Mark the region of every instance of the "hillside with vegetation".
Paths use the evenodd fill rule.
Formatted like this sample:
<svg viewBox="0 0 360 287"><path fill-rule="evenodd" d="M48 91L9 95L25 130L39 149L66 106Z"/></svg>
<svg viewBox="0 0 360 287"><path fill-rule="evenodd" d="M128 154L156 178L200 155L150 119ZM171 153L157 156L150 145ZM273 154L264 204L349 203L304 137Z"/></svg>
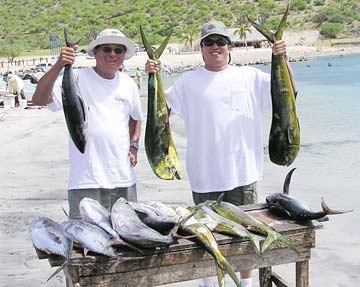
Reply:
<svg viewBox="0 0 360 287"><path fill-rule="evenodd" d="M131 1L119 0L15 0L0 0L0 13L3 25L0 29L0 50L2 54L15 53L22 54L51 47L51 36L58 36L59 42L63 45L63 31L65 26L74 40L82 38L84 45L99 31L105 28L114 27L121 30L136 43L140 43L139 32L139 25L143 26L153 44L158 44L173 26L173 33L172 42L192 41L198 38L200 28L202 24L212 19L223 21L228 27L237 28L246 25L246 16L256 19L270 29L276 28L287 5L287 1L267 0L254 0L250 1L228 0L135 0ZM287 30L317 29L325 38L360 37L360 0L292 0L291 4Z"/></svg>

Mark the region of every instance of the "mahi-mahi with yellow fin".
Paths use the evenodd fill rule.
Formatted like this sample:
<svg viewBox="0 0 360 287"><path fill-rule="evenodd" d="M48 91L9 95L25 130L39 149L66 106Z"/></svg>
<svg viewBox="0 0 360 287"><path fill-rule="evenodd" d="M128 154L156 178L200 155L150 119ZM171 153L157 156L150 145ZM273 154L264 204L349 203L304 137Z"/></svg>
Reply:
<svg viewBox="0 0 360 287"><path fill-rule="evenodd" d="M164 179L171 180L175 178L180 179L181 175L180 168L180 161L172 138L169 121L169 111L166 103L160 72L150 73L148 77L148 101L147 120L145 132L145 148L148 160L153 171L159 178ZM159 47L159 48L154 51L148 41L141 26L140 27L140 34L145 48L150 59L155 60L159 59L167 44L171 35L171 31L167 36Z"/></svg>
<svg viewBox="0 0 360 287"><path fill-rule="evenodd" d="M295 101L296 96L287 65L285 55L272 55L271 66L271 87L272 109L272 121L269 139L269 155L272 162L278 165L287 166L291 165L296 158L300 148L300 128L296 112ZM275 34L273 33L249 19L252 25L272 43L282 39L287 17L289 12L289 3Z"/></svg>

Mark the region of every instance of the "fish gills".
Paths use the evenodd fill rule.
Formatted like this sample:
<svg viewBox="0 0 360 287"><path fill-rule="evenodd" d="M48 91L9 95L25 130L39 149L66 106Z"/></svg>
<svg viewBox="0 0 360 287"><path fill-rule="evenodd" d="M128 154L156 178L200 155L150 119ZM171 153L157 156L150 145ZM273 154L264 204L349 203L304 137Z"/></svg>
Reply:
<svg viewBox="0 0 360 287"><path fill-rule="evenodd" d="M291 165L297 156L300 148L300 129L298 119L296 112L295 99L295 92L291 82L285 56L283 55L272 55L271 66L271 87L272 109L272 120L269 138L269 155L272 162L278 165L287 166ZM274 34L268 30L249 19L251 24L272 43L281 39L285 28L286 20L289 10L289 3L286 10L286 11L279 25L277 32Z"/></svg>
<svg viewBox="0 0 360 287"><path fill-rule="evenodd" d="M169 121L169 111L166 103L160 72L150 73L148 77L148 101L147 120L145 132L145 149L149 163L155 175L162 179L171 180L175 178L180 179L181 175L180 161L172 138ZM155 60L159 58L164 50L171 36L171 31L157 50L153 52L152 48L148 42L141 26L140 25L140 30L142 41L150 59Z"/></svg>
<svg viewBox="0 0 360 287"><path fill-rule="evenodd" d="M64 113L68 130L71 138L77 149L82 153L86 152L85 151L87 128L86 118L85 111L85 106L80 94L75 77L71 63L66 65L65 65L63 77L62 82L62 100ZM78 43L72 43L67 33L66 29L64 29L65 40L67 47L71 47Z"/></svg>

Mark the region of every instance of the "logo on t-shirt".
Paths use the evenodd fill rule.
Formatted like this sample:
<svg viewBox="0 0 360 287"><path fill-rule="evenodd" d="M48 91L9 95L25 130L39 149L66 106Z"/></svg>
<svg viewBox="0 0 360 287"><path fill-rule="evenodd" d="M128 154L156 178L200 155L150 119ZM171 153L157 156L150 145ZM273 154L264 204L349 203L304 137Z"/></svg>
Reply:
<svg viewBox="0 0 360 287"><path fill-rule="evenodd" d="M114 98L116 102L120 103L125 105L127 101L125 98L122 98L118 96L117 96Z"/></svg>

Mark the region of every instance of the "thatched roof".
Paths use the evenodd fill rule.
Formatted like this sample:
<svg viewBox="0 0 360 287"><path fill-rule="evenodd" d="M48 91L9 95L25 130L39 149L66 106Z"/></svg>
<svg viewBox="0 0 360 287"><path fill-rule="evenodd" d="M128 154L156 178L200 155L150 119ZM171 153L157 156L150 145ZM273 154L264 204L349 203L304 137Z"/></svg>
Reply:
<svg viewBox="0 0 360 287"><path fill-rule="evenodd" d="M250 30L251 28L251 32L246 32L246 42L257 42L266 41L267 39L259 32L253 27L251 25ZM228 30L232 42L244 43L245 41L245 39L241 39L240 40L239 35L237 32L234 36L234 32L239 29L237 28L230 28Z"/></svg>

